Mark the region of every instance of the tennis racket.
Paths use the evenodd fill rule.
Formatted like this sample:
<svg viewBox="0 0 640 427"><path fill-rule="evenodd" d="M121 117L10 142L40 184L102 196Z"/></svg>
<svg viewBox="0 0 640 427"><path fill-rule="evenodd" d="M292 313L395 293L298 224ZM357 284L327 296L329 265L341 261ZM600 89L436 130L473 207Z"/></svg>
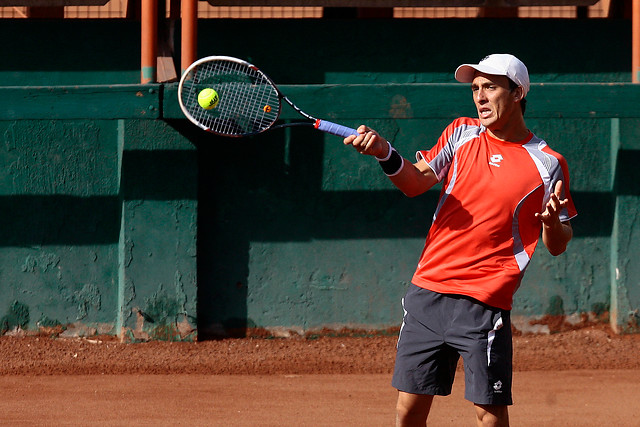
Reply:
<svg viewBox="0 0 640 427"><path fill-rule="evenodd" d="M186 117L192 122L204 130L218 135L232 137L244 137L258 134L270 129L292 126L311 126L319 130L338 136L345 137L359 134L354 129L324 120L318 119L304 112L285 96L280 91L271 79L254 65L240 59L226 56L210 56L198 60L189 66L180 79L178 90L179 104ZM283 100L307 120L305 121L276 124L280 115ZM218 101L215 106L201 106L198 97L204 89L213 89L217 94Z"/></svg>

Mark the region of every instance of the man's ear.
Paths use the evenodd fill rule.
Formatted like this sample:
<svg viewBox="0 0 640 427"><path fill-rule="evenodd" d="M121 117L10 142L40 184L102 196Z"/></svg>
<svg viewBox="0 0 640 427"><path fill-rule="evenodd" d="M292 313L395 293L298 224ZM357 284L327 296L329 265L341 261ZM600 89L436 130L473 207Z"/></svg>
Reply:
<svg viewBox="0 0 640 427"><path fill-rule="evenodd" d="M524 92L522 87L520 86L518 86L513 92L514 96L514 100L517 102L521 101L524 97L523 94Z"/></svg>

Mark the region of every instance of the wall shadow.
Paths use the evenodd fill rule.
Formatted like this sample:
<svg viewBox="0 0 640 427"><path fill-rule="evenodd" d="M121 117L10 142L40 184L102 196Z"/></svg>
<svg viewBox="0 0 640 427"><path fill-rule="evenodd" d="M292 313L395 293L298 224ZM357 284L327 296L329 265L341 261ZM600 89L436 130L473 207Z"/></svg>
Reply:
<svg viewBox="0 0 640 427"><path fill-rule="evenodd" d="M46 245L88 245L117 243L119 237L121 210L121 203L118 196L102 196L82 197L59 195L16 195L0 197L0 246L14 246L18 247Z"/></svg>
<svg viewBox="0 0 640 427"><path fill-rule="evenodd" d="M396 190L322 191L323 134L309 130L301 130L291 137L300 143L287 145L281 130L246 139L220 138L203 132L196 140L199 167L198 270L198 314L199 338L206 339L228 336L244 336L247 330L256 326L247 315L247 286L252 242L305 242L315 240L376 239L425 238L440 193L433 190L415 199L408 198ZM614 197L608 193L575 192L573 196L581 217L573 223L576 235L605 237L611 234Z"/></svg>

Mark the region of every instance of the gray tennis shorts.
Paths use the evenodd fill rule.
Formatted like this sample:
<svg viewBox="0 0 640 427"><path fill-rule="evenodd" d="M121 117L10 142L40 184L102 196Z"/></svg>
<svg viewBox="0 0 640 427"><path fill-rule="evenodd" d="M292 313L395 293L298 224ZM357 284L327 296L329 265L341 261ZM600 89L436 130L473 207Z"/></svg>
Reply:
<svg viewBox="0 0 640 427"><path fill-rule="evenodd" d="M465 378L465 398L475 404L488 405L512 405L512 337L509 311L488 306L470 297L432 292L411 284L402 302L405 314L397 345L397 353L392 386L401 391L416 394L447 395L451 393L459 356L463 357Z"/></svg>

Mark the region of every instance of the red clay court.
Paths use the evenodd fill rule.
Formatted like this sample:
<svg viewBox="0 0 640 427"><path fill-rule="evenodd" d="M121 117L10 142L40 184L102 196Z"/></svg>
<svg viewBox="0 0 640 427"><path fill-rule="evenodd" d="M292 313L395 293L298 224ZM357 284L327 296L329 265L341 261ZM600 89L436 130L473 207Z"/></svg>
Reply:
<svg viewBox="0 0 640 427"><path fill-rule="evenodd" d="M369 337L253 338L185 343L169 342L121 343L112 337L69 339L37 337L0 337L0 352L3 362L0 367L0 424L16 426L59 425L250 426L394 426L396 392L390 385L396 336ZM510 411L512 426L640 426L640 357L640 335L615 335L605 326L598 325L547 335L518 335L514 337L515 366L514 383L514 405ZM429 425L474 425L472 405L463 399L463 373L459 372L452 396L435 399Z"/></svg>

